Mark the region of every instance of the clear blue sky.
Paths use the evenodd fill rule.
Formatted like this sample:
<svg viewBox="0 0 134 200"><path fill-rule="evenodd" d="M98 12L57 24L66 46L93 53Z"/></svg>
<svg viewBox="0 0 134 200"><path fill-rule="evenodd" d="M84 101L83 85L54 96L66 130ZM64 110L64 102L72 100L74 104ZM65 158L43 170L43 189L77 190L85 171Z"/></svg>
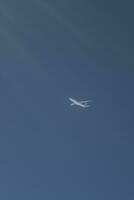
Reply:
<svg viewBox="0 0 134 200"><path fill-rule="evenodd" d="M134 194L133 190L134 186L134 159L133 155L134 149L134 129L133 122L134 108L133 104L134 100L133 88L134 84L134 61L133 57L134 47L134 42L133 38L134 32L133 23L134 15L133 11L134 3L131 1L101 1L97 0L91 1L85 0L81 1L71 0L51 0L47 1L39 0L1 0L0 5L0 199L3 200L56 200L119 200L134 199ZM68 97L79 99L93 99L92 107L86 110L69 106Z"/></svg>

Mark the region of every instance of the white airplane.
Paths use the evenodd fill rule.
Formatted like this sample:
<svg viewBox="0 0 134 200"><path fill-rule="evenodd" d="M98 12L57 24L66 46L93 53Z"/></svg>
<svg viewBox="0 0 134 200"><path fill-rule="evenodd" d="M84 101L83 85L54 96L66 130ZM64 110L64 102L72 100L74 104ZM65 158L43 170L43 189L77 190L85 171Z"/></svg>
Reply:
<svg viewBox="0 0 134 200"><path fill-rule="evenodd" d="M89 102L91 102L91 100L83 101L78 101L72 98L69 98L69 99L71 102L70 106L71 104L71 106L76 105L81 107L86 108L90 106L88 103Z"/></svg>

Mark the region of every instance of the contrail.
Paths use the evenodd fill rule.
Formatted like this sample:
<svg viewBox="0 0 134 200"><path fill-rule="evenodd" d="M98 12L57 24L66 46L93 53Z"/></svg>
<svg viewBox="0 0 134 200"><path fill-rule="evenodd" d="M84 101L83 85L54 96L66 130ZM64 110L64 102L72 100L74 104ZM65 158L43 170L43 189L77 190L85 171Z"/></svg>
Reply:
<svg viewBox="0 0 134 200"><path fill-rule="evenodd" d="M62 16L58 14L58 12L49 4L45 1L39 0L35 0L39 5L45 9L45 10L49 15L50 16L52 17L60 24L67 27L72 33L76 35L78 39L82 41L87 45L91 45L91 42L87 36L88 35L86 35L75 27L75 25L70 22Z"/></svg>
<svg viewBox="0 0 134 200"><path fill-rule="evenodd" d="M35 58L33 61L33 56L28 54L30 54L27 49L28 49L22 42L24 33L26 32L27 34L27 30L23 30L23 29L20 30L17 23L20 23L16 21L16 18L7 6L7 9L5 6L1 5L0 8L0 12L2 16L4 21L3 24L1 22L0 33L0 37L13 48L15 49L16 53L19 56L29 64L34 67L36 64L36 66L40 63L36 63ZM25 44L27 45L26 42Z"/></svg>

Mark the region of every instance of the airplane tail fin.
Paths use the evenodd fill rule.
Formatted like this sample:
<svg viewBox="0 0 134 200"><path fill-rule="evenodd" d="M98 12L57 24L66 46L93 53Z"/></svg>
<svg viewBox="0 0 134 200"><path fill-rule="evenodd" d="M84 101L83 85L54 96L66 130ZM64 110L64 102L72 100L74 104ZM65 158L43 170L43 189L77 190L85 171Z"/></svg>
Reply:
<svg viewBox="0 0 134 200"><path fill-rule="evenodd" d="M88 104L84 106L86 107L85 108L92 106Z"/></svg>

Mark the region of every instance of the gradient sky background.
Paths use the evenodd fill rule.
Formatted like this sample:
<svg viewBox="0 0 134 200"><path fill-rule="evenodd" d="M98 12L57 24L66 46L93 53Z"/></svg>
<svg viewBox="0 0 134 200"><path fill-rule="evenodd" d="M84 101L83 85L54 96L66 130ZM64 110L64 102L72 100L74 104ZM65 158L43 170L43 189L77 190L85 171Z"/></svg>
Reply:
<svg viewBox="0 0 134 200"><path fill-rule="evenodd" d="M134 131L133 120L134 108L133 104L134 100L133 88L134 84L134 28L133 24L134 14L133 10L134 4L132 1L123 1L115 0L111 1L89 0L78 1L74 0L51 0L47 1L39 0L1 0L0 3L0 200L60 200L134 200ZM69 106L68 97L79 99L93 99L92 107L87 110Z"/></svg>

